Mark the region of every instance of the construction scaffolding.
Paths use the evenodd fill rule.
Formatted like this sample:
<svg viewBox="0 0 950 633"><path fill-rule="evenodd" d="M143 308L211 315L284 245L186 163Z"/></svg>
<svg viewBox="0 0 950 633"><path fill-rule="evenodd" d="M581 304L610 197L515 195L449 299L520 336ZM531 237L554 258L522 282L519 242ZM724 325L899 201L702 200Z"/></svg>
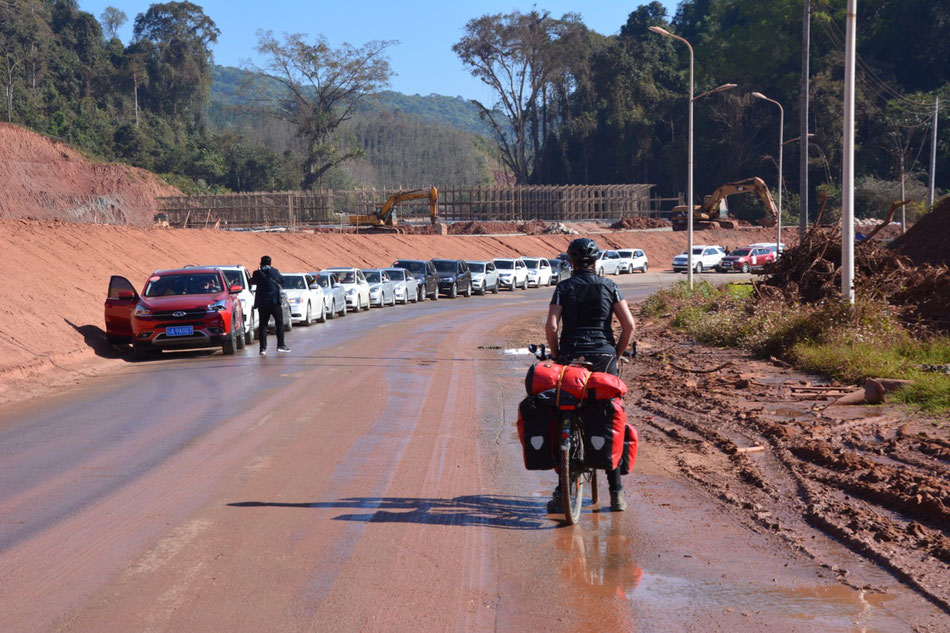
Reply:
<svg viewBox="0 0 950 633"><path fill-rule="evenodd" d="M172 227L261 228L283 230L295 230L309 226L341 224L349 214L365 214L382 205L389 196L403 190L389 189L357 189L243 193L165 197L158 200ZM529 221L613 220L632 215L648 215L651 207L650 184L631 184L627 185L573 186L524 186L439 189L438 214L441 221ZM428 221L429 213L427 201L399 205L399 220Z"/></svg>

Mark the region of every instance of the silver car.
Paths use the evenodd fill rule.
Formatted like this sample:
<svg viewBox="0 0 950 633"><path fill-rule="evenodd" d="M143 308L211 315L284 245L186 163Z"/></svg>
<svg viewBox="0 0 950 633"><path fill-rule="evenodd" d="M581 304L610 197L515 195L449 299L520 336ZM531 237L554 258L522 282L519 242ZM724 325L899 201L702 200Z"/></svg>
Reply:
<svg viewBox="0 0 950 633"><path fill-rule="evenodd" d="M405 268L392 268L384 269L390 278L394 286L394 290L396 301L405 304L412 302L414 303L423 299L421 286L416 278Z"/></svg>
<svg viewBox="0 0 950 633"><path fill-rule="evenodd" d="M497 294L499 290L499 273L493 261L467 261L471 273L473 290L478 294L485 295L488 291Z"/></svg>
<svg viewBox="0 0 950 633"><path fill-rule="evenodd" d="M362 271L369 285L369 303L371 307L383 307L389 305L395 305L396 301L394 286L389 276L384 269L363 269Z"/></svg>
<svg viewBox="0 0 950 633"><path fill-rule="evenodd" d="M312 272L315 282L323 288L327 308L327 317L332 319L338 316L346 316L347 312L346 296L344 287L337 280L336 275L330 272Z"/></svg>

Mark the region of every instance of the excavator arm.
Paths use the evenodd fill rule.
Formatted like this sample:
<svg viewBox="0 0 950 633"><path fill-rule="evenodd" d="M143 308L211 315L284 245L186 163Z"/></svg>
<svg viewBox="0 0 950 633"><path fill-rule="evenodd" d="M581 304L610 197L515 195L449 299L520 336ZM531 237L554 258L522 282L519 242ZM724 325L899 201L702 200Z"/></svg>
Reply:
<svg viewBox="0 0 950 633"><path fill-rule="evenodd" d="M384 227L395 230L395 223L394 210L397 205L406 201L425 198L429 200L431 224L436 224L438 217L437 213L438 191L434 186L427 189L422 189L399 192L389 197L383 205L375 210L372 214L362 215L350 215L349 222L351 226Z"/></svg>
<svg viewBox="0 0 950 633"><path fill-rule="evenodd" d="M735 228L735 222L720 217L720 203L730 195L754 192L757 193L765 205L768 215L758 221L761 226L770 227L776 225L778 214L770 192L763 180L757 177L750 178L725 184L719 187L706 197L702 205L693 206L694 221L702 221L708 224L712 222L717 223L723 228ZM686 209L685 205L674 208L674 212L680 212L681 217L674 218L674 230L685 230L686 219L685 217Z"/></svg>

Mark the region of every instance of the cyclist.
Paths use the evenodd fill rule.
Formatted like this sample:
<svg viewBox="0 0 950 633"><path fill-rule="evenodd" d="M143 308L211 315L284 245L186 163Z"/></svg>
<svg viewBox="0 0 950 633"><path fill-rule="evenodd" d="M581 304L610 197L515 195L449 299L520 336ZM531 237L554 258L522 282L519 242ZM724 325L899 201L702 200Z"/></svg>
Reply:
<svg viewBox="0 0 950 633"><path fill-rule="evenodd" d="M558 362L566 364L581 358L590 363L592 371L600 371L618 375L618 358L631 342L635 327L635 322L625 299L615 283L596 274L595 262L600 250L591 238L579 238L572 241L566 251L573 268L572 277L558 283L550 304L545 327L546 340L552 356ZM607 471L612 511L624 511L626 507L619 468ZM553 513L561 509L560 490L558 486L548 504L548 511ZM615 340L611 322L615 314L622 329L619 340Z"/></svg>

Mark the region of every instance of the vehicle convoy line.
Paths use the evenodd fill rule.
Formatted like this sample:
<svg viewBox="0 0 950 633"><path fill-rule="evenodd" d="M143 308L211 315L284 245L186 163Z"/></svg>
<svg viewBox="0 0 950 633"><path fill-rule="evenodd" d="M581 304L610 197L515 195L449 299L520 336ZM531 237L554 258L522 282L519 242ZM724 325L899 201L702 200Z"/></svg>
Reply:
<svg viewBox="0 0 950 633"><path fill-rule="evenodd" d="M0 471L0 631L405 631L505 631L550 628L568 631L762 630L901 631L908 627L828 580L772 540L745 527L702 492L691 488L645 443L636 471L626 479L631 510L622 514L589 512L579 526L567 529L543 510L554 474L524 471L514 424L526 360L478 347L498 343L501 327L528 314L542 318L550 293L544 290L480 299L428 302L407 309L372 311L293 332L290 355L172 353L155 362L131 365L129 374L93 380L83 389L50 399L31 414L0 415L0 454L14 466ZM622 286L634 301L656 287L644 274Z"/></svg>

